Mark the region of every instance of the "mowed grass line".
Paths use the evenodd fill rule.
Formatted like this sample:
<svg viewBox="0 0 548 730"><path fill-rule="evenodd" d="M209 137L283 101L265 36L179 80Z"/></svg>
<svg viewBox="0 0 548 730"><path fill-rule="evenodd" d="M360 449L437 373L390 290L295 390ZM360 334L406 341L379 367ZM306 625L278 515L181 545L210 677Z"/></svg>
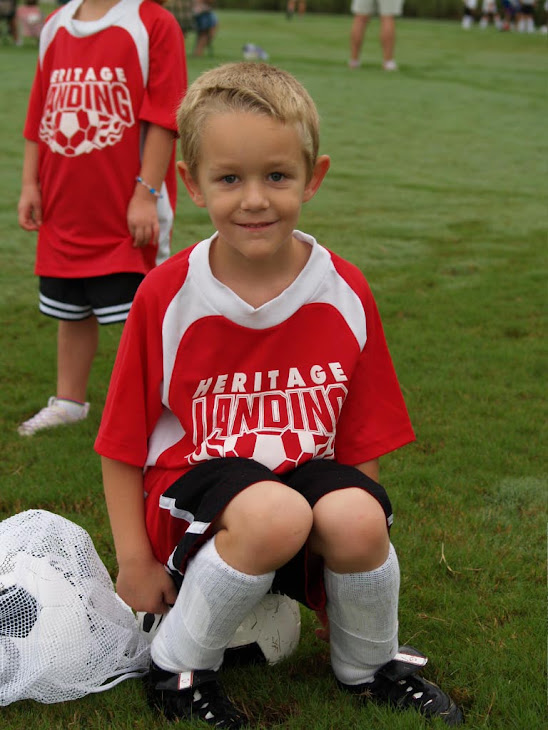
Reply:
<svg viewBox="0 0 548 730"><path fill-rule="evenodd" d="M457 23L402 20L398 25L398 75L381 72L376 20L368 31L362 69L351 73L346 66L349 17L308 15L289 24L283 14L221 12L214 58L188 59L191 79L211 65L240 58L243 43L256 42L270 52L270 60L295 73L313 94L322 116L322 151L331 155L333 165L318 196L305 207L301 227L364 270L378 301L388 340L417 434L417 443L383 459L382 480L389 489L396 517L392 535L402 567L400 638L430 654L426 676L443 684L465 708L468 727L525 730L541 726L545 711L545 622L546 436L544 408L547 238L546 37L476 31L464 33ZM55 382L55 323L37 314L33 237L17 228L15 210L19 193L22 152L21 132L37 49L29 42L22 49L0 44L0 111L1 341L0 356L2 380L0 516L38 507L60 513L88 529L106 566L115 575L115 560L102 494L99 460L92 450L120 330L104 328L90 386L91 413L87 422L25 440L17 437L17 423L43 405ZM367 728L405 730L426 727L421 718L372 706L361 708L337 691L329 667L328 648L313 637L314 617L303 609L303 637L298 652L280 667L226 672L226 686L254 719L253 728L275 727L308 730ZM63 728L158 728L170 726L147 709L140 682L131 680L106 693L48 707L27 700L2 709L2 725L10 730ZM181 188L174 240L176 251L210 233L207 215L190 204Z"/></svg>

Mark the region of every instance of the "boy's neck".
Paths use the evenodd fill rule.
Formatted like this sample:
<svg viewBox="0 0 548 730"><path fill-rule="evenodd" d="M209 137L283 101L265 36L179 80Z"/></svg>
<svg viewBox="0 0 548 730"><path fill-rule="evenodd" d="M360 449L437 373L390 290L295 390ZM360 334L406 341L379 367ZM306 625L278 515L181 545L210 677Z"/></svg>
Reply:
<svg viewBox="0 0 548 730"><path fill-rule="evenodd" d="M81 21L88 22L97 21L106 15L109 11L112 8L120 2L120 0L83 0L83 2L75 13L74 18Z"/></svg>
<svg viewBox="0 0 548 730"><path fill-rule="evenodd" d="M285 257L278 258L278 262L264 262L263 265L246 261L240 257L232 255L230 250L224 246L218 247L218 241L214 241L210 250L210 265L213 276L230 289L241 299L256 309L277 297L293 283L306 265L311 253L311 247L306 243L293 237L291 249Z"/></svg>

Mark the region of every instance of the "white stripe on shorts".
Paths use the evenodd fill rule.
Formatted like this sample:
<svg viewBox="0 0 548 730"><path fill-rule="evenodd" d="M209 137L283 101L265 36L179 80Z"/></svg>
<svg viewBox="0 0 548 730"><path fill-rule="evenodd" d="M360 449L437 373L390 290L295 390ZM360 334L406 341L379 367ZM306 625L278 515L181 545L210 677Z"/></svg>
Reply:
<svg viewBox="0 0 548 730"><path fill-rule="evenodd" d="M193 521L188 527L186 532L194 534L204 534L211 524L210 522Z"/></svg>
<svg viewBox="0 0 548 730"><path fill-rule="evenodd" d="M83 305L75 305L57 301L50 298L39 292L39 297L40 305L49 306L54 309L58 309L60 311L70 313L78 313L91 312L92 308L89 304Z"/></svg>
<svg viewBox="0 0 548 730"><path fill-rule="evenodd" d="M128 316L131 306L131 302L123 304L105 307L97 308L93 310L97 319L100 324L106 324L120 322L125 322Z"/></svg>
<svg viewBox="0 0 548 730"><path fill-rule="evenodd" d="M173 517L184 520L190 524L194 521L194 515L187 510L179 509L175 506L176 498L169 498L164 495L160 496L159 504L160 508L168 510Z"/></svg>
<svg viewBox="0 0 548 730"><path fill-rule="evenodd" d="M66 304L52 300L40 294L39 301L39 311L47 315L63 320L78 321L88 318L92 313L92 308L88 305L83 306Z"/></svg>

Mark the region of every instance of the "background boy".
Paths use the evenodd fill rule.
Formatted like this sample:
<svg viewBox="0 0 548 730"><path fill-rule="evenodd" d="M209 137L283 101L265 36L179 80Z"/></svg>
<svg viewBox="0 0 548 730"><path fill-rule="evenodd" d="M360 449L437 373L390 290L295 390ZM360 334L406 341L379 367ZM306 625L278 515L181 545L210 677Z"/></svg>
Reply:
<svg viewBox="0 0 548 730"><path fill-rule="evenodd" d="M125 322L137 285L151 268L168 256L176 193L174 156L176 124L174 111L187 85L183 33L170 13L149 0L73 0L51 15L41 33L39 59L24 130L25 141L22 188L18 209L19 224L27 231L39 231L35 272L40 278L40 312L58 319L57 389L45 408L19 426L19 434L29 436L44 428L85 419L90 405L86 402L88 378L98 344L98 324Z"/></svg>
<svg viewBox="0 0 548 730"><path fill-rule="evenodd" d="M409 708L460 725L462 714L446 694L397 662L399 566L388 532L393 517L387 493L378 483L378 457L413 440L414 436L393 368L372 294L361 272L295 228L302 205L314 196L329 168L329 157L319 154L318 115L310 96L290 74L263 63L228 64L203 74L190 88L177 114L183 157L178 169L194 203L207 209L217 233L152 271L139 289L122 337L96 447L103 458L104 485L119 566L117 591L135 610L166 614L153 641L148 697L169 717L200 718L218 727L240 727L247 722L225 696L217 678L224 651L240 623L269 590L285 593L329 617L331 664L341 688L356 695ZM405 672L405 683L398 683L390 669Z"/></svg>

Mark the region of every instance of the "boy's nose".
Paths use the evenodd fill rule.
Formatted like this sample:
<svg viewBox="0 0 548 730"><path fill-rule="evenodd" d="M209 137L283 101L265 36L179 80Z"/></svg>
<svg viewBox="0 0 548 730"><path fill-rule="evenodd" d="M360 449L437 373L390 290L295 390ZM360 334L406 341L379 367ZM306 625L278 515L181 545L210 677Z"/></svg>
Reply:
<svg viewBox="0 0 548 730"><path fill-rule="evenodd" d="M267 208L269 204L263 185L258 183L249 183L244 186L241 203L241 208L244 210L261 210Z"/></svg>

